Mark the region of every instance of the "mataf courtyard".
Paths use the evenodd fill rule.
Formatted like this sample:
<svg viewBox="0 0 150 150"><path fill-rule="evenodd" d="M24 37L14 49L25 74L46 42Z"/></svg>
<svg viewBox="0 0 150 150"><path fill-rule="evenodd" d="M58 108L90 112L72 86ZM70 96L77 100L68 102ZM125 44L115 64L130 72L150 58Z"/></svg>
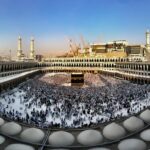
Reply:
<svg viewBox="0 0 150 150"><path fill-rule="evenodd" d="M149 108L150 102L150 93L149 79L143 80L142 76L137 75L137 79L129 77L124 74L123 78L117 74L113 74L112 71L100 70L95 73L91 68L90 72L82 69L84 77L84 84L81 86L72 86L71 81L71 70L67 67L65 72L63 67L61 72L57 72L61 67L50 68L49 73L47 66L40 68L40 66L33 69L18 72L12 75L1 77L0 114L1 114L0 123L0 139L2 147L6 150L33 150L40 149L47 150L54 149L67 150L71 149L96 150L109 150L113 149L126 150L134 149L139 150L146 150L149 145L149 132L150 112ZM72 70L75 74L76 70Z"/></svg>

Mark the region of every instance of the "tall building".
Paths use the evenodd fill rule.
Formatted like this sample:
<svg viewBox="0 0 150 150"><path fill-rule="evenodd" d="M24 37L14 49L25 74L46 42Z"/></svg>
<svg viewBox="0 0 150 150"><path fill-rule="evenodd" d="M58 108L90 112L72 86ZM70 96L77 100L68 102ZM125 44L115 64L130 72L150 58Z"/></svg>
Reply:
<svg viewBox="0 0 150 150"><path fill-rule="evenodd" d="M22 40L20 36L19 35L18 41L18 45L17 56L18 60L21 60L23 52L22 54Z"/></svg>
<svg viewBox="0 0 150 150"><path fill-rule="evenodd" d="M34 38L32 36L30 43L30 59L35 59L35 55L34 42Z"/></svg>
<svg viewBox="0 0 150 150"><path fill-rule="evenodd" d="M146 48L149 53L150 53L150 31L148 29L146 32Z"/></svg>
<svg viewBox="0 0 150 150"><path fill-rule="evenodd" d="M126 48L126 52L130 61L144 61L145 60L144 56L145 58L144 54L145 50L145 46L143 45L137 44L135 45L128 45Z"/></svg>
<svg viewBox="0 0 150 150"><path fill-rule="evenodd" d="M101 43L97 44L91 44L92 51L96 53L105 53L115 51L120 51L125 52L125 48L128 44L129 43L125 40L119 40L115 41L102 44Z"/></svg>

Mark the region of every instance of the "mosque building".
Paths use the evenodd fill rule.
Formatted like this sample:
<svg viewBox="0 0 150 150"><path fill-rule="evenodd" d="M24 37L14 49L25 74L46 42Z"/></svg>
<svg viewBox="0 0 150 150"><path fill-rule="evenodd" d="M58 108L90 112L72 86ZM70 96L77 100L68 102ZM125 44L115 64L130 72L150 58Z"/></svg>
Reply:
<svg viewBox="0 0 150 150"><path fill-rule="evenodd" d="M150 122L150 103L149 90L146 88L150 88L150 63L149 59L150 49L150 32L146 31L146 45L129 45L125 40L109 42L102 44L96 44L90 47L86 46L86 54L77 56L74 50L75 56L69 57L60 57L48 58L42 61L33 61L36 57L35 54L34 39L31 37L30 50L28 61L23 61L26 60L23 53L21 36L18 40L18 48L17 55L19 61L0 62L0 92L2 93L1 100L2 108L5 106L5 112L3 108L2 112L6 113L0 117L0 140L1 148L5 150L18 150L16 148L28 150L47 150L56 148L92 150L96 149L115 150L146 150L150 148L150 132L149 128ZM77 87L72 90L61 84L52 86L49 82L49 78L53 78L55 80L59 78L59 82L64 80L63 74L71 76L71 86L81 86L85 83L89 84L95 82L97 85L101 84L101 87L85 88L87 91L83 92L74 99L74 98L69 99L69 104L65 96L66 94L70 98L70 93L74 94ZM50 108L53 103L56 107L53 121L58 121L57 114L58 110L60 113L60 118L63 118L62 111L67 110L65 114L67 117L60 122L62 126L58 127L58 122L56 125L50 122L51 126L44 119L47 113L42 113L47 104L48 108L49 114L53 114L54 107ZM66 121L71 110L73 110L73 118L77 116L77 120L81 114L81 125L84 120L86 124L80 128L76 128L76 120L71 128L67 128L66 124L72 121ZM96 121L96 124L88 124L90 119L92 118L96 120L93 116L93 111L90 112L91 109L85 109L82 104L88 100L84 105L88 108L90 107L97 112L96 116L103 120L100 122ZM23 113L30 108L33 109L32 114L35 114L35 110L38 111L35 118L28 119L32 117ZM107 98L108 94L112 95L113 91L118 94ZM61 75L61 79L57 76L54 78L55 73ZM89 119L84 119L85 115L89 114ZM51 92L54 88L54 96L51 96ZM14 106L16 110L11 112L12 106ZM14 88L14 93L8 91ZM81 107L83 107L84 112L80 112ZM15 116L14 113L19 114L19 118ZM95 54L88 55L87 51ZM94 75L92 80L88 80L91 78L91 74ZM53 98L57 98L53 101L48 100ZM64 92L58 93L62 88ZM76 103L81 104L77 108ZM39 60L40 60L42 56L38 55ZM101 102L96 104L96 100L100 101ZM99 117L102 113L104 118ZM140 55L143 58L137 59ZM95 108L99 104L99 109ZM63 105L66 107L58 108ZM97 82L98 79L103 82ZM120 117L117 115L120 111ZM88 101L89 94L91 97ZM133 57L137 61L133 61ZM110 102L114 100L114 104ZM118 86L115 89L115 84ZM55 100L58 101L55 105ZM26 107L19 107L22 105ZM39 108L43 109L41 112ZM88 47L91 51L87 50ZM40 78L37 78L38 74ZM77 89L81 90L81 87ZM21 99L19 104L19 98ZM21 110L23 114L19 112Z"/></svg>
<svg viewBox="0 0 150 150"><path fill-rule="evenodd" d="M58 57L76 57L80 58L87 57L108 58L129 58L129 60L138 61L145 61L150 59L149 55L150 51L150 33L148 29L146 32L146 43L145 45L137 44L131 45L125 40L116 40L111 42L103 43L93 43L88 45L90 46L86 46L86 48L82 50L81 48L77 47L71 51L69 51L66 55L60 56ZM22 39L19 35L18 42L18 44L17 57L19 61L22 60L27 60L31 61L36 60L35 48L34 43L35 42L33 37L31 38L30 43L30 47L29 58L26 58L24 54L23 55L22 44ZM48 59L47 57L46 59Z"/></svg>

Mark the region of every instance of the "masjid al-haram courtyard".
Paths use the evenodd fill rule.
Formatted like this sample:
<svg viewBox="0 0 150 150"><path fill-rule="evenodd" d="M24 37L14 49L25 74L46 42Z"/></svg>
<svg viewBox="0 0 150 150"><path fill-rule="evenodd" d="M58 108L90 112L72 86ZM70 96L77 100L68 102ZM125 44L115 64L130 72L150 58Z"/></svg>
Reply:
<svg viewBox="0 0 150 150"><path fill-rule="evenodd" d="M61 74L57 73L48 73L44 75L35 76L34 78L20 84L20 85L13 89L1 94L0 98L1 102L1 114L8 118L12 118L14 120L37 126L38 127L64 128L93 127L99 124L115 120L123 117L127 117L134 114L138 113L150 105L149 99L150 85L145 84L141 85L135 84L128 81L120 80L112 77L108 77L101 75L97 74L87 73L84 76L84 81L85 83L83 87L70 87L70 74L64 73Z"/></svg>
<svg viewBox="0 0 150 150"><path fill-rule="evenodd" d="M0 150L150 150L150 31L147 29L150 24L150 19L149 10L150 2L146 0L141 1L131 0L122 1L116 0L111 1L107 0L60 0L36 0L32 1L26 0L1 0L0 3Z"/></svg>
<svg viewBox="0 0 150 150"><path fill-rule="evenodd" d="M150 135L149 122L150 124L150 65L149 61L150 41L150 32L146 30L146 44L144 47L138 46L129 46L123 41L119 41L114 44L105 45L107 52L103 53L96 52L101 45L95 45L85 49L83 52L77 48L77 49L62 56L49 58L43 58L40 61L38 56L36 61L35 52L34 39L31 37L30 48L30 60L24 57L22 49L22 39L19 35L18 41L17 60L1 61L0 66L0 148L6 150L48 150L52 149L67 150L73 149L78 150L145 150L149 147ZM140 53L135 57L132 52ZM115 50L110 52L110 48ZM130 47L130 53L128 50Z"/></svg>

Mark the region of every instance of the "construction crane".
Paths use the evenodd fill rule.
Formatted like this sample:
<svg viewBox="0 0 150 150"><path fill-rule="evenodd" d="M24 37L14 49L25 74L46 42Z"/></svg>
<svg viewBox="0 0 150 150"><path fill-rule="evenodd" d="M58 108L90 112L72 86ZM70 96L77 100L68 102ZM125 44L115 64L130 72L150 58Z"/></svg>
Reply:
<svg viewBox="0 0 150 150"><path fill-rule="evenodd" d="M80 49L81 49L80 44L78 46L75 42L74 43L72 39L69 39L70 47L70 51L68 52L74 56L78 56Z"/></svg>
<svg viewBox="0 0 150 150"><path fill-rule="evenodd" d="M79 44L77 45L75 41L74 44L74 55L77 56L79 55L81 49L81 45Z"/></svg>
<svg viewBox="0 0 150 150"><path fill-rule="evenodd" d="M80 36L83 47L82 47L84 55L85 56L89 54L90 52L90 44L86 42L85 41L83 36L82 35Z"/></svg>

